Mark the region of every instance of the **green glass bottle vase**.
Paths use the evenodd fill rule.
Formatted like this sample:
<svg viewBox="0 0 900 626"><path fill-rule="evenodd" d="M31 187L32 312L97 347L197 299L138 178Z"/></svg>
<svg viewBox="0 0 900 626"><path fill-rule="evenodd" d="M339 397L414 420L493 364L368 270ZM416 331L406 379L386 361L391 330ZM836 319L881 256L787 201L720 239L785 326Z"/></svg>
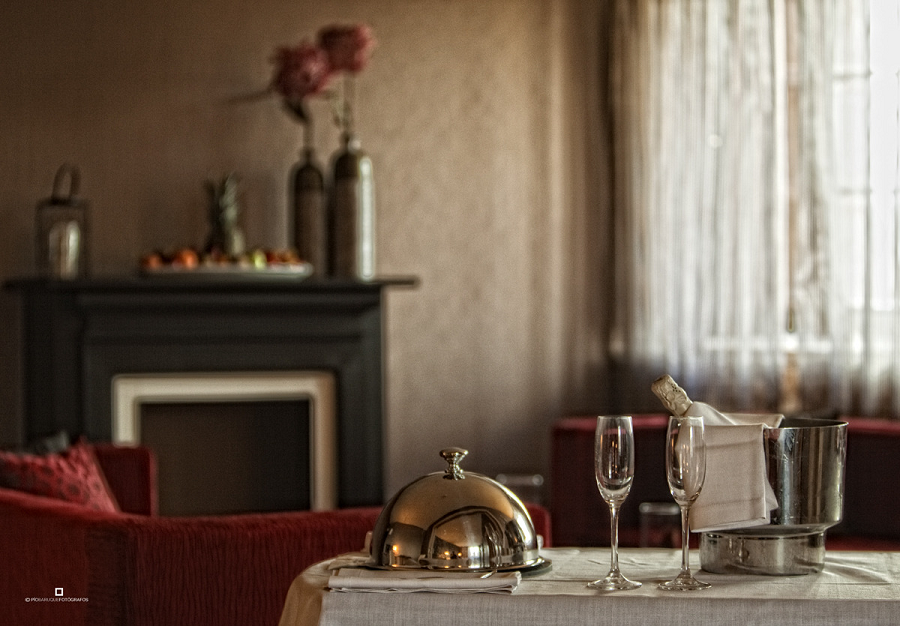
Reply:
<svg viewBox="0 0 900 626"><path fill-rule="evenodd" d="M303 159L295 165L293 173L292 204L294 226L293 241L299 257L313 266L312 276L328 276L328 239L326 207L326 195L324 174L316 162L313 149L308 147L303 150Z"/></svg>

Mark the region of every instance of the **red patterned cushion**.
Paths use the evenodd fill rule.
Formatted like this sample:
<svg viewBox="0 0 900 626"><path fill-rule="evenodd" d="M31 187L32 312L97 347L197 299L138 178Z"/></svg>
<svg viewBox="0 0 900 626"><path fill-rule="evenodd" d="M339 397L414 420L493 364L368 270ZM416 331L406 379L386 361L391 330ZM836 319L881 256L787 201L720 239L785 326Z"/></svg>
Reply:
<svg viewBox="0 0 900 626"><path fill-rule="evenodd" d="M20 454L9 452L0 452L0 485L38 495L60 499L80 504L95 510L117 512L119 508L108 486L91 447L83 442L78 442L62 453L42 455Z"/></svg>

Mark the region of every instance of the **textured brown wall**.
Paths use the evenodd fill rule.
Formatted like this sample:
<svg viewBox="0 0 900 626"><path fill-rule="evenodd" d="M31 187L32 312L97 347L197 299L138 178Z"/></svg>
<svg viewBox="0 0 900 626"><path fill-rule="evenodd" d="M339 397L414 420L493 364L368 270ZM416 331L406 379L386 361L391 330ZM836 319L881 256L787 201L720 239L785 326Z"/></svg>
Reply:
<svg viewBox="0 0 900 626"><path fill-rule="evenodd" d="M368 22L379 42L370 66L359 76L358 132L376 167L378 272L420 276L420 288L390 294L387 312L386 489L391 493L410 479L442 466L436 451L451 444L470 448L469 469L484 471L545 471L548 422L569 408L597 403L604 362L602 292L607 282L598 252L604 242L606 211L598 112L598 4L592 0L336 0L319 2L255 1L7 0L0 11L0 279L33 271L33 207L48 194L55 169L66 160L80 165L83 193L94 206L93 273L131 272L140 253L156 247L201 243L206 231L203 181L235 169L243 177L243 223L249 243L276 247L287 243L286 193L288 172L300 148L300 130L273 101L234 102L265 87L271 71L269 59L275 45L293 43L331 22ZM20 405L16 325L4 322L1 338L0 440L12 441ZM317 145L323 162L338 144L325 103L316 101ZM16 309L5 294L0 313L12 323Z"/></svg>

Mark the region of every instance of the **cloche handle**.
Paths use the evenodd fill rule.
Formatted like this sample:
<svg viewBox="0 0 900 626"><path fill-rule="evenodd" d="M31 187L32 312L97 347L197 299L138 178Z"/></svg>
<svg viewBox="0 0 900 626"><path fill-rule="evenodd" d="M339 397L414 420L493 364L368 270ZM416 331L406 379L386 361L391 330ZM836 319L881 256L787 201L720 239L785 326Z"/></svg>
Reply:
<svg viewBox="0 0 900 626"><path fill-rule="evenodd" d="M440 454L448 464L444 477L445 479L460 480L465 478L463 470L459 467L459 463L469 452L461 448L453 447L442 450Z"/></svg>

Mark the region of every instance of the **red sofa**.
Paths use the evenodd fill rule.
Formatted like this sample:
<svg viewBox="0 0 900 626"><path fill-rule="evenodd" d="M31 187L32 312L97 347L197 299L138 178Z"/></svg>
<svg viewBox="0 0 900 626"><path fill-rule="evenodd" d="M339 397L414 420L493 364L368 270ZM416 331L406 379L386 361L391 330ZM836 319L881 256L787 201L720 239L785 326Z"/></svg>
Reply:
<svg viewBox="0 0 900 626"><path fill-rule="evenodd" d="M155 461L149 449L98 444L93 449L123 513L95 512L75 504L0 488L0 603L3 623L17 625L163 625L188 624L192 626L271 625L278 622L286 593L293 579L310 564L344 552L361 549L380 512L378 508L348 509L324 512L295 512L195 518L164 518L156 516ZM528 505L536 529L550 546L550 519L547 509ZM55 597L55 588L62 588L65 601L30 601Z"/></svg>
<svg viewBox="0 0 900 626"><path fill-rule="evenodd" d="M826 549L900 550L900 484L896 480L900 467L900 422L852 417L839 417L848 422L843 517L842 522L827 532ZM550 509L554 522L554 542L560 546L609 546L609 515L607 506L600 497L593 474L593 454L596 416L575 416L559 419L553 424L551 434ZM639 507L642 502L673 502L666 482L664 464L665 435L668 415L634 415L633 424L635 443L635 476L632 489L620 513L620 546L638 546L640 531Z"/></svg>

